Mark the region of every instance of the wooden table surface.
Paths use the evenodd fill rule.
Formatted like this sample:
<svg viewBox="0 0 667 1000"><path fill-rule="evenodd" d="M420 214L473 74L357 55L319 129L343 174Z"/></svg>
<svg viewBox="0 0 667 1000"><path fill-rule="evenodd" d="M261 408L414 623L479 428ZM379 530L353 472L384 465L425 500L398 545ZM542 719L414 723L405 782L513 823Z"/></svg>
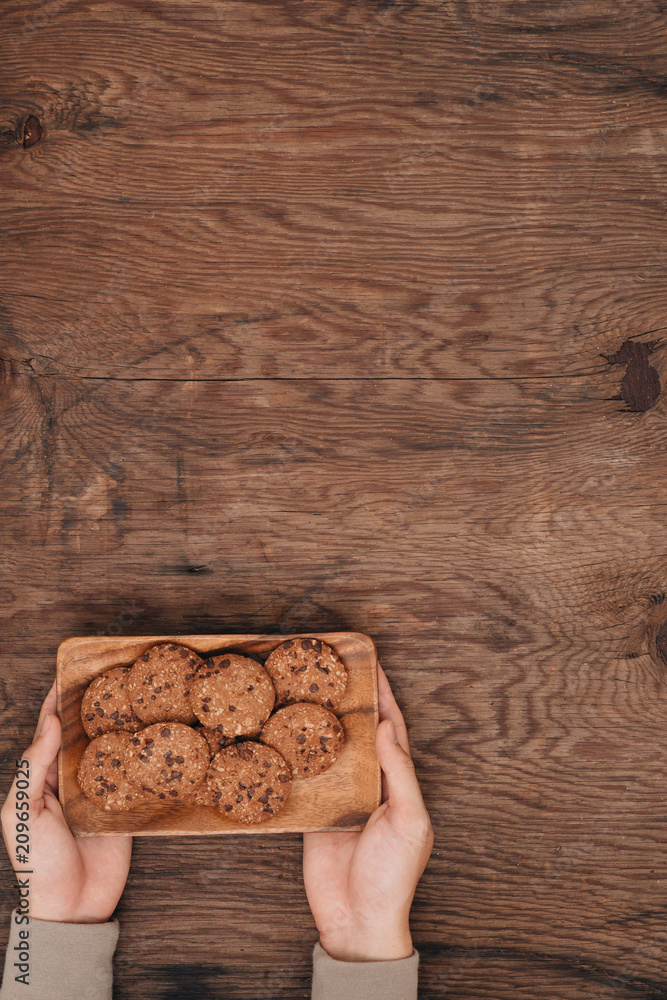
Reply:
<svg viewBox="0 0 667 1000"><path fill-rule="evenodd" d="M421 958L420 997L503 1000L667 997L667 575L665 533L667 58L667 7L656 0L501 2L426 0L3 0L0 16L0 297L2 445L2 774L6 789L53 677L56 647L67 635L352 630L372 635L409 726L416 766L436 832L434 852L415 898L412 927ZM308 997L315 928L302 890L299 835L138 840L121 906L115 996L124 1000ZM17 898L5 857L2 902L3 925Z"/></svg>

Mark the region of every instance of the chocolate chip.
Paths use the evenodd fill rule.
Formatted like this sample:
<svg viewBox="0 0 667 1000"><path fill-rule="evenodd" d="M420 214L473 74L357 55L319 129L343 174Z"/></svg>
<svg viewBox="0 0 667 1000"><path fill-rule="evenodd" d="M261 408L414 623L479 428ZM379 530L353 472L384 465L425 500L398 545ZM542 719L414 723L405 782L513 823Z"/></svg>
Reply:
<svg viewBox="0 0 667 1000"><path fill-rule="evenodd" d="M293 645L293 640L289 640L284 643L283 644L283 649L289 650Z"/></svg>
<svg viewBox="0 0 667 1000"><path fill-rule="evenodd" d="M263 811L265 811L272 814L273 813L273 809L269 806L268 805L264 807Z"/></svg>
<svg viewBox="0 0 667 1000"><path fill-rule="evenodd" d="M333 732L337 734L341 733L341 726L337 724L333 724Z"/></svg>
<svg viewBox="0 0 667 1000"><path fill-rule="evenodd" d="M161 731L161 735L163 738L167 738L171 736L171 732L169 728L165 728Z"/></svg>
<svg viewBox="0 0 667 1000"><path fill-rule="evenodd" d="M325 703L327 708L333 708L333 704L330 699L326 699L326 701Z"/></svg>
<svg viewBox="0 0 667 1000"><path fill-rule="evenodd" d="M234 712L236 710L236 706L232 705L229 705L228 708L230 712Z"/></svg>
<svg viewBox="0 0 667 1000"><path fill-rule="evenodd" d="M253 788L249 788L247 792L248 799L252 799L254 795L254 790Z"/></svg>
<svg viewBox="0 0 667 1000"><path fill-rule="evenodd" d="M184 659L188 657L189 653L187 649L183 648L181 648L179 652L180 657Z"/></svg>
<svg viewBox="0 0 667 1000"><path fill-rule="evenodd" d="M192 666L196 666L196 661L194 658L190 657L189 661L189 665Z"/></svg>
<svg viewBox="0 0 667 1000"><path fill-rule="evenodd" d="M228 659L223 659L222 661L221 659L219 666L224 669L228 668L230 665L230 660Z"/></svg>
<svg viewBox="0 0 667 1000"><path fill-rule="evenodd" d="M169 647L170 651L175 651L179 648L177 644L171 644ZM184 654L187 655L187 653Z"/></svg>
<svg viewBox="0 0 667 1000"><path fill-rule="evenodd" d="M98 788L96 792L96 795L100 795L104 794L104 788Z"/></svg>
<svg viewBox="0 0 667 1000"><path fill-rule="evenodd" d="M171 686L169 682L165 682L164 684L165 690L170 690ZM159 689L154 689L157 690Z"/></svg>
<svg viewBox="0 0 667 1000"><path fill-rule="evenodd" d="M186 697L190 694L190 690L188 689L183 691L183 696Z"/></svg>
<svg viewBox="0 0 667 1000"><path fill-rule="evenodd" d="M289 781L290 780L288 775L282 773L278 775L278 779L281 783L285 783Z"/></svg>
<svg viewBox="0 0 667 1000"><path fill-rule="evenodd" d="M309 690L312 693L319 691L319 686L315 683L314 683L310 685Z"/></svg>
<svg viewBox="0 0 667 1000"><path fill-rule="evenodd" d="M299 667L298 668L296 672L303 672L307 671L308 668L308 664L304 664Z"/></svg>
<svg viewBox="0 0 667 1000"><path fill-rule="evenodd" d="M161 685L154 688L155 695L161 693L162 688Z"/></svg>
<svg viewBox="0 0 667 1000"><path fill-rule="evenodd" d="M147 662L148 661L150 657L150 653L147 651L142 654L142 655L141 659L145 662Z"/></svg>
<svg viewBox="0 0 667 1000"><path fill-rule="evenodd" d="M240 794L238 794L236 800L239 803L243 801L243 796Z"/></svg>
<svg viewBox="0 0 667 1000"><path fill-rule="evenodd" d="M322 649L322 645L321 641L317 640L313 642L313 647L317 653L321 653Z"/></svg>
<svg viewBox="0 0 667 1000"><path fill-rule="evenodd" d="M230 804L226 804L225 806L225 810L227 811L231 811L233 808L234 807ZM220 798L220 793L218 793L216 797Z"/></svg>
<svg viewBox="0 0 667 1000"><path fill-rule="evenodd" d="M272 762L270 761L266 761L266 759L263 763L265 767L269 768L272 766Z"/></svg>
<svg viewBox="0 0 667 1000"><path fill-rule="evenodd" d="M150 762L150 757L143 755L145 754L140 754L139 756L139 760L143 762Z"/></svg>
<svg viewBox="0 0 667 1000"><path fill-rule="evenodd" d="M101 708L97 708L96 710L96 714L101 717L104 717L105 714L103 709Z"/></svg>
<svg viewBox="0 0 667 1000"><path fill-rule="evenodd" d="M264 803L268 803L268 795L264 794L258 797L258 798L260 802Z"/></svg>
<svg viewBox="0 0 667 1000"><path fill-rule="evenodd" d="M182 772L176 770L172 770L171 773L171 779L174 780L178 780L182 779Z"/></svg>
<svg viewBox="0 0 667 1000"><path fill-rule="evenodd" d="M152 756L152 749L147 747L144 752L148 757Z"/></svg>
<svg viewBox="0 0 667 1000"><path fill-rule="evenodd" d="M311 647L311 641L308 639L303 639L301 643L301 648L304 650L309 650Z"/></svg>
<svg viewBox="0 0 667 1000"><path fill-rule="evenodd" d="M104 776L100 774L101 775L96 775L93 780L95 781L99 781L103 780Z"/></svg>
<svg viewBox="0 0 667 1000"><path fill-rule="evenodd" d="M305 735L301 733L297 736L296 741L299 745L305 743L306 739Z"/></svg>
<svg viewBox="0 0 667 1000"><path fill-rule="evenodd" d="M114 783L110 783L108 787L108 790L113 792L114 791L115 791L117 787Z"/></svg>
<svg viewBox="0 0 667 1000"><path fill-rule="evenodd" d="M274 789L271 787L267 787L266 791L268 796L274 792Z"/></svg>
<svg viewBox="0 0 667 1000"><path fill-rule="evenodd" d="M87 714L86 715L86 719L89 721L94 719L95 717L95 713L89 713Z"/></svg>
<svg viewBox="0 0 667 1000"><path fill-rule="evenodd" d="M133 737L132 742L135 745L140 745L141 741L138 737Z"/></svg>
<svg viewBox="0 0 667 1000"><path fill-rule="evenodd" d="M206 703L207 703L211 701L211 697L209 696L203 698L203 702Z"/></svg>
<svg viewBox="0 0 667 1000"><path fill-rule="evenodd" d="M169 791L169 795L173 797L177 797L178 795L178 791L174 789L173 789Z"/></svg>
<svg viewBox="0 0 667 1000"><path fill-rule="evenodd" d="M103 693L102 700L108 700L112 696L110 692Z"/></svg>
<svg viewBox="0 0 667 1000"><path fill-rule="evenodd" d="M156 700L156 695L154 694L151 695L151 699L152 701Z"/></svg>
<svg viewBox="0 0 667 1000"><path fill-rule="evenodd" d="M321 672L325 674L329 674L329 669L318 664L316 664L317 669Z"/></svg>
<svg viewBox="0 0 667 1000"><path fill-rule="evenodd" d="M113 759L110 763L111 767L116 767L120 766L121 762L120 759Z"/></svg>
<svg viewBox="0 0 667 1000"><path fill-rule="evenodd" d="M254 690L254 685L249 685L247 689L248 693L249 692L253 690Z"/></svg>
<svg viewBox="0 0 667 1000"><path fill-rule="evenodd" d="M168 771L166 769L162 769L161 771L161 775L165 777L169 776L168 775Z"/></svg>
<svg viewBox="0 0 667 1000"><path fill-rule="evenodd" d="M180 755L179 755L175 757L175 759L176 763L180 763L179 764L184 762L184 756Z"/></svg>
<svg viewBox="0 0 667 1000"><path fill-rule="evenodd" d="M117 711L116 709L112 714L111 712L110 718L115 720L118 719L119 713L118 709Z"/></svg>
<svg viewBox="0 0 667 1000"><path fill-rule="evenodd" d="M160 792L159 794L159 798L162 799L164 799L166 797L164 793Z"/></svg>
<svg viewBox="0 0 667 1000"><path fill-rule="evenodd" d="M244 760L250 760L253 756L253 750L248 747L244 747L241 743L237 748L237 753L240 758Z"/></svg>
<svg viewBox="0 0 667 1000"><path fill-rule="evenodd" d="M210 710L210 708L208 704L203 704L202 707L204 712L209 712Z"/></svg>
<svg viewBox="0 0 667 1000"><path fill-rule="evenodd" d="M245 790L247 787L243 782L239 781L239 788Z"/></svg>
<svg viewBox="0 0 667 1000"><path fill-rule="evenodd" d="M185 679L192 679L195 675L195 673L194 672L190 672L185 675Z"/></svg>
<svg viewBox="0 0 667 1000"><path fill-rule="evenodd" d="M98 724L97 729L98 734L102 734L103 731L101 725L100 727Z"/></svg>

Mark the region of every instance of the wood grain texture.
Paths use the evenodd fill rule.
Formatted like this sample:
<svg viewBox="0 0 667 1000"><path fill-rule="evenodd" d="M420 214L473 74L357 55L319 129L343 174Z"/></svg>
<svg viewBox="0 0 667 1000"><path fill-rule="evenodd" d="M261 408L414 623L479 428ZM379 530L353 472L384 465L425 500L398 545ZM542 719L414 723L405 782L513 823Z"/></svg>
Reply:
<svg viewBox="0 0 667 1000"><path fill-rule="evenodd" d="M289 801L279 815L255 826L228 820L217 810L201 806L149 803L124 813L107 813L81 794L76 773L83 752L90 742L81 723L81 698L92 679L113 666L131 666L147 648L161 642L176 642L204 656L231 651L263 660L288 636L234 635L171 635L112 638L71 637L59 646L57 657L58 712L62 725L62 744L58 760L59 799L68 824L76 836L120 835L167 836L295 833L316 830L362 830L371 813L381 804L381 774L375 750L375 732L378 721L377 658L373 640L358 633L325 633L314 636L333 649L347 669L347 690L335 712L344 727L345 744L335 764L324 774L292 784Z"/></svg>
<svg viewBox="0 0 667 1000"><path fill-rule="evenodd" d="M663 870L667 833L665 738L667 591L665 536L665 225L667 9L655 0L546 2L403 0L296 2L5 0L0 11L3 51L0 69L0 374L3 644L0 675L0 745L7 788L18 750L27 745L64 636L360 631L373 637L408 724L415 763L436 832L434 853L418 888L412 915L422 998L655 1000L666 995ZM176 997L307 998L315 929L302 891L300 836L224 838L138 838L121 906L115 993L124 1000L172 1000ZM2 914L16 902L6 859Z"/></svg>

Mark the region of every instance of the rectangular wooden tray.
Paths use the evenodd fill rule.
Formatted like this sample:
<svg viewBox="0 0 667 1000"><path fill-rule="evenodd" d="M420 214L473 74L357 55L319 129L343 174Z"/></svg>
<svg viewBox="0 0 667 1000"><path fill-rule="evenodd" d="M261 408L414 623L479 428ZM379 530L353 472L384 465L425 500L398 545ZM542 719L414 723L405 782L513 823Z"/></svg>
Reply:
<svg viewBox="0 0 667 1000"><path fill-rule="evenodd" d="M360 830L381 801L381 773L375 750L375 732L378 721L377 657L373 640L361 633L339 632L333 633L299 633L299 637L317 638L333 648L348 669L348 685L343 699L335 714L342 720L347 739L341 755L327 772L310 779L294 781L289 802L279 815L259 824L243 824L223 818L214 808L178 803L168 805L147 803L127 812L107 812L81 794L76 777L78 762L89 741L80 719L81 700L88 683L98 674L116 665L131 665L150 645L173 641L191 648L203 656L230 650L264 660L275 647L296 635L170 635L115 637L72 637L60 644L57 655L57 706L62 725L62 743L58 759L59 798L67 821L75 836L124 835L198 835L272 833L336 830Z"/></svg>

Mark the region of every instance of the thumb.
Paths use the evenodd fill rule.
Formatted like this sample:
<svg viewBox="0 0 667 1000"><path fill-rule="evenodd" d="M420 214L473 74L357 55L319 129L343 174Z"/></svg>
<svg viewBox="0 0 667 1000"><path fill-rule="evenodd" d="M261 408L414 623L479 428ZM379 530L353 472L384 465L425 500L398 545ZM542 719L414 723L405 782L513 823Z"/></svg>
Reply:
<svg viewBox="0 0 667 1000"><path fill-rule="evenodd" d="M43 797L45 785L48 773L56 758L61 743L61 725L58 716L54 714L45 714L42 719L39 733L23 754L21 759L29 761L28 777L29 785L29 797L31 804Z"/></svg>
<svg viewBox="0 0 667 1000"><path fill-rule="evenodd" d="M390 720L384 720L376 729L376 752L386 780L390 809L399 815L408 818L426 812L411 756L401 746L397 739L395 724Z"/></svg>

